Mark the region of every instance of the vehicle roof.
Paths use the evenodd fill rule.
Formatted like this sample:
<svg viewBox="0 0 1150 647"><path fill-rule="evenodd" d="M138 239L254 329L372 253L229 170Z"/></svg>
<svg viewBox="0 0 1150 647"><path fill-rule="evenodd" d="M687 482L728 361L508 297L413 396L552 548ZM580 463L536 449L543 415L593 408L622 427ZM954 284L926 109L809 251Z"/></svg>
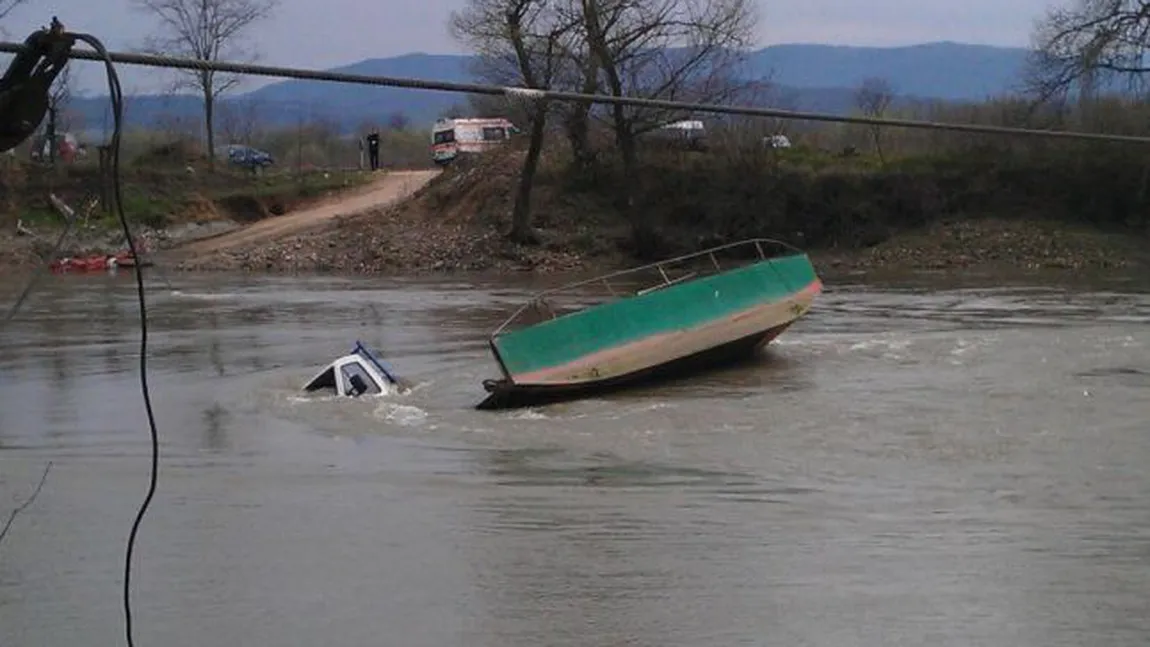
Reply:
<svg viewBox="0 0 1150 647"><path fill-rule="evenodd" d="M492 118L466 118L444 119L438 120L435 125L437 127L450 127L456 125L510 125L511 123L507 118L490 117Z"/></svg>

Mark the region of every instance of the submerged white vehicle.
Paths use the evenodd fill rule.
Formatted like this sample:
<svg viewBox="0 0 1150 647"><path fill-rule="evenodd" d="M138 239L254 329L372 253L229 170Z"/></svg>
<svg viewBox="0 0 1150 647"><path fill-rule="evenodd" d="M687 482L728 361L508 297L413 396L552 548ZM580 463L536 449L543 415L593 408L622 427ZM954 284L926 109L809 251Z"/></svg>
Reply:
<svg viewBox="0 0 1150 647"><path fill-rule="evenodd" d="M323 392L333 395L348 397L399 393L411 390L411 384L406 380L398 376L388 363L357 340L351 352L333 361L307 383L303 390L310 393Z"/></svg>

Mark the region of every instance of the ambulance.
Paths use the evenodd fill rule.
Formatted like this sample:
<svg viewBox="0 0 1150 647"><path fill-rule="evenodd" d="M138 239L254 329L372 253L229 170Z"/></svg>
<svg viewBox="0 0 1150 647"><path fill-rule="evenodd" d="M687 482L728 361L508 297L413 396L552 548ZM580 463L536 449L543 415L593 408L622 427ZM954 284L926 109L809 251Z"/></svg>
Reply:
<svg viewBox="0 0 1150 647"><path fill-rule="evenodd" d="M461 155L481 154L501 145L519 131L509 120L502 118L455 118L438 120L433 126L431 138L431 153L433 162L439 165L447 165Z"/></svg>

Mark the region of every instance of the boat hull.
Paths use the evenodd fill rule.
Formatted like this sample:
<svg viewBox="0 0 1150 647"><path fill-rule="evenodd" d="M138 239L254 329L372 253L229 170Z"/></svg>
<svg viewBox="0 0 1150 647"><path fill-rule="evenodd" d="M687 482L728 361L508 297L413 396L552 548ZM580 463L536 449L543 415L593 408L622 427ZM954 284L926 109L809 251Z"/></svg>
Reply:
<svg viewBox="0 0 1150 647"><path fill-rule="evenodd" d="M657 291L612 302L491 339L492 350L503 372L503 379L484 383L491 395L478 406L482 409L513 407L545 400L562 399L627 384L650 376L743 356L771 340L806 313L823 286L805 254L795 254L688 282L664 287Z"/></svg>
<svg viewBox="0 0 1150 647"><path fill-rule="evenodd" d="M518 384L502 380L491 384L489 395L476 406L480 410L492 410L522 408L579 399L643 385L656 383L731 365L754 358L759 350L767 345L783 332L792 324L792 320L768 330L737 339L653 366L645 367L629 373L598 380L563 384Z"/></svg>

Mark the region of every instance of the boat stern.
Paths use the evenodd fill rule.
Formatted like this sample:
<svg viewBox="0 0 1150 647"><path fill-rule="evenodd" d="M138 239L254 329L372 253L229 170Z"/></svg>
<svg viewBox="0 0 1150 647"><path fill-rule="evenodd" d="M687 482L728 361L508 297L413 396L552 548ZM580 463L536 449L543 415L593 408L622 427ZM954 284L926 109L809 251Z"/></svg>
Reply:
<svg viewBox="0 0 1150 647"><path fill-rule="evenodd" d="M771 257L762 252L766 241L754 240L742 243L758 250L759 261L723 269L710 249L685 258L701 257L712 262L715 271L699 277L700 272L683 269L680 276L672 278L671 264L682 258L651 265L663 279L655 285L620 296L608 286L614 300L509 329L529 307L557 290L542 293L514 314L490 337L490 347L504 377L483 382L488 395L478 408L484 409L512 407L511 401L536 399L557 392L582 392L608 384L619 384L690 358L724 356L728 350L739 356L769 343L810 310L823 285L806 253L790 248L786 253ZM618 273L567 286L558 290L617 279Z"/></svg>

